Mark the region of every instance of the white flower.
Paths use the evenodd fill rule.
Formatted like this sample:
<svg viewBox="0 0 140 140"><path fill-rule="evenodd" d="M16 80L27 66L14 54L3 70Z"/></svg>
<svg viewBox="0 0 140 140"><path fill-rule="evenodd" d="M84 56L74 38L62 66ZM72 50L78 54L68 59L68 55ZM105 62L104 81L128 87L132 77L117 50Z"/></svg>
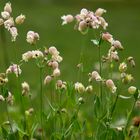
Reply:
<svg viewBox="0 0 140 140"><path fill-rule="evenodd" d="M55 55L55 56L59 55L59 51L56 49L57 48L53 46L49 48L48 51L51 55Z"/></svg>
<svg viewBox="0 0 140 140"><path fill-rule="evenodd" d="M9 12L5 11L1 12L1 14L2 18L7 19L11 18L10 17L10 16Z"/></svg>
<svg viewBox="0 0 140 140"><path fill-rule="evenodd" d="M33 52L32 50L32 57L36 59L39 58L43 58L44 56L42 52L38 50L34 50Z"/></svg>
<svg viewBox="0 0 140 140"><path fill-rule="evenodd" d="M103 13L106 13L106 10L101 8L98 8L95 13L96 16L102 16Z"/></svg>
<svg viewBox="0 0 140 140"><path fill-rule="evenodd" d="M6 100L9 105L13 105L14 98L12 94L10 93L12 92L8 92L8 98L7 96Z"/></svg>
<svg viewBox="0 0 140 140"><path fill-rule="evenodd" d="M26 82L24 82L21 84L22 88L22 94L23 96L28 94L30 90L29 84Z"/></svg>
<svg viewBox="0 0 140 140"><path fill-rule="evenodd" d="M114 83L111 79L110 79L106 81L106 86L110 89L112 93L115 93L117 89L117 88Z"/></svg>
<svg viewBox="0 0 140 140"><path fill-rule="evenodd" d="M10 18L4 22L4 27L9 30L13 25L14 27L14 22L13 18Z"/></svg>
<svg viewBox="0 0 140 140"><path fill-rule="evenodd" d="M29 51L23 54L22 55L22 61L23 59L26 63L27 62L31 59L33 58L33 54L32 51Z"/></svg>
<svg viewBox="0 0 140 140"><path fill-rule="evenodd" d="M6 3L4 7L4 11L8 12L9 13L13 12L12 11L11 4L9 1L8 3Z"/></svg>
<svg viewBox="0 0 140 140"><path fill-rule="evenodd" d="M18 35L17 28L15 27L11 27L9 30L12 37L12 41L16 41L16 39Z"/></svg>
<svg viewBox="0 0 140 140"><path fill-rule="evenodd" d="M16 24L22 24L23 23L25 19L25 15L21 15L23 14L19 15L18 18L17 16L15 20Z"/></svg>
<svg viewBox="0 0 140 140"><path fill-rule="evenodd" d="M120 41L116 40L115 39L112 43L113 46L118 49L123 50L123 47Z"/></svg>
<svg viewBox="0 0 140 140"><path fill-rule="evenodd" d="M111 43L113 40L113 36L109 33L107 32L102 34L102 39Z"/></svg>
<svg viewBox="0 0 140 140"><path fill-rule="evenodd" d="M28 31L26 39L27 42L31 44L35 44L37 41L38 39L39 41L39 34L34 32L35 31Z"/></svg>
<svg viewBox="0 0 140 140"><path fill-rule="evenodd" d="M63 20L62 25L64 25L68 23L71 23L74 19L75 18L71 15L65 15L60 18Z"/></svg>
<svg viewBox="0 0 140 140"><path fill-rule="evenodd" d="M52 60L55 61L59 62L59 63L64 59L59 55L52 55Z"/></svg>
<svg viewBox="0 0 140 140"><path fill-rule="evenodd" d="M83 84L78 82L76 82L75 85L75 89L78 93L82 93L85 92L85 88Z"/></svg>
<svg viewBox="0 0 140 140"><path fill-rule="evenodd" d="M91 93L93 91L93 87L90 85L86 87L86 92Z"/></svg>
<svg viewBox="0 0 140 140"><path fill-rule="evenodd" d="M93 71L91 74L91 78L94 80L99 81L103 80L102 79L98 72L97 71Z"/></svg>
<svg viewBox="0 0 140 140"><path fill-rule="evenodd" d="M57 67L55 70L54 68L53 75L55 77L61 76L59 75L61 74L59 69Z"/></svg>
<svg viewBox="0 0 140 140"><path fill-rule="evenodd" d="M52 81L52 77L49 75L47 75L44 80L44 84L46 85L50 83Z"/></svg>
<svg viewBox="0 0 140 140"><path fill-rule="evenodd" d="M127 68L127 64L124 62L122 62L119 66L119 71L122 72L126 72Z"/></svg>
<svg viewBox="0 0 140 140"><path fill-rule="evenodd" d="M57 61L53 61L51 65L53 69L55 69L59 67L59 65Z"/></svg>
<svg viewBox="0 0 140 140"><path fill-rule="evenodd" d="M136 87L132 86L131 85L128 89L128 92L131 94L135 94L137 89Z"/></svg>

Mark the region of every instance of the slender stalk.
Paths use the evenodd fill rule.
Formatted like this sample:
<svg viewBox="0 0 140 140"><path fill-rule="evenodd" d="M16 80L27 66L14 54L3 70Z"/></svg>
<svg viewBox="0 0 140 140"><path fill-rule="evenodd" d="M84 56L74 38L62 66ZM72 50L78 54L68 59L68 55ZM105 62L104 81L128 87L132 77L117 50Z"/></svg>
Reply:
<svg viewBox="0 0 140 140"><path fill-rule="evenodd" d="M43 137L43 132L44 134L43 130L44 132L43 127L43 90L42 77L42 72L43 68L41 66L40 69L40 120L42 131L42 139Z"/></svg>
<svg viewBox="0 0 140 140"><path fill-rule="evenodd" d="M6 36L4 27L1 27L0 32L1 35L0 36L1 41L2 45L3 52L4 56L4 62L6 69L8 67L9 63L9 56L7 50L6 40Z"/></svg>
<svg viewBox="0 0 140 140"><path fill-rule="evenodd" d="M136 98L131 109L128 115L126 123L124 130L124 131L125 136L127 132L127 128L131 118L132 113L135 107L136 101L137 101Z"/></svg>

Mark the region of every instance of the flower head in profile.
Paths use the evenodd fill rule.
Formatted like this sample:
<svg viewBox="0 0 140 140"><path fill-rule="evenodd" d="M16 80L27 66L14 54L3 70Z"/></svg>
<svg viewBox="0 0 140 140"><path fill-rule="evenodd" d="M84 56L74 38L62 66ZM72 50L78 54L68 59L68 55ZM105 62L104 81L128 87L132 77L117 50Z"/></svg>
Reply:
<svg viewBox="0 0 140 140"><path fill-rule="evenodd" d="M74 20L74 17L71 15L65 15L60 18L63 20L62 25L64 25L70 23Z"/></svg>
<svg viewBox="0 0 140 140"><path fill-rule="evenodd" d="M117 88L114 83L111 79L108 79L106 82L106 86L109 88L112 93L115 93L117 89Z"/></svg>

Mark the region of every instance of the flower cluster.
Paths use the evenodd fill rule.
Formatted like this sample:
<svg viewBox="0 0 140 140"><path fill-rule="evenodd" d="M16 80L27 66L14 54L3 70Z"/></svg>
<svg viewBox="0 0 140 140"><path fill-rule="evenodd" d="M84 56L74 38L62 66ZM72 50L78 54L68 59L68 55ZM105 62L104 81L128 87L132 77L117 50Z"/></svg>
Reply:
<svg viewBox="0 0 140 140"><path fill-rule="evenodd" d="M9 2L7 3L6 3L4 7L4 11L1 12L0 25L0 26L3 25L4 25L4 26L10 33L12 37L12 39L11 37L12 41L16 41L17 35L18 37L18 32L16 26L15 28L15 23L17 24L21 24L23 23L25 19L25 15L22 15L22 14L18 16L15 20L15 21L14 23L14 19L11 15L12 11L11 3Z"/></svg>
<svg viewBox="0 0 140 140"><path fill-rule="evenodd" d="M105 28L109 25L108 24L102 16L104 12L105 14L106 12L107 11L101 8L97 9L95 12L87 10L88 9L83 8L82 10L81 8L80 14L78 14L74 17L71 15L65 15L60 18L63 20L62 25L72 22L75 18L76 22L75 28L81 32L83 33L89 29L90 28L95 29L99 29L97 28L102 27L103 29L107 29Z"/></svg>

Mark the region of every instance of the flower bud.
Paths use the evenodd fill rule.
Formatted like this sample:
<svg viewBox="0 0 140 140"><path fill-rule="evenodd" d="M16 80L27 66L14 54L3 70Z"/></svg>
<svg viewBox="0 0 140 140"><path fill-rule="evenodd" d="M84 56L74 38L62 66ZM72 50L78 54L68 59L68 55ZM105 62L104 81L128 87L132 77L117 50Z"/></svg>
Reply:
<svg viewBox="0 0 140 140"><path fill-rule="evenodd" d="M87 26L87 23L85 21L81 21L79 24L78 30L81 31L82 31L86 30Z"/></svg>
<svg viewBox="0 0 140 140"><path fill-rule="evenodd" d="M50 83L52 81L52 77L49 75L47 75L44 80L44 84L46 85Z"/></svg>
<svg viewBox="0 0 140 140"><path fill-rule="evenodd" d="M93 87L90 85L86 87L86 92L91 93L93 91Z"/></svg>
<svg viewBox="0 0 140 140"><path fill-rule="evenodd" d="M55 77L59 77L60 75L61 74L59 69L57 67L55 70L54 68L53 75Z"/></svg>
<svg viewBox="0 0 140 140"><path fill-rule="evenodd" d="M102 80L101 77L97 71L93 71L91 75L91 78L97 81L101 81Z"/></svg>
<svg viewBox="0 0 140 140"><path fill-rule="evenodd" d="M55 69L59 67L59 66L58 62L54 61L53 61L51 65L53 69Z"/></svg>
<svg viewBox="0 0 140 140"><path fill-rule="evenodd" d="M5 4L4 11L7 11L5 12L11 13L12 12L11 3L9 2Z"/></svg>
<svg viewBox="0 0 140 140"><path fill-rule="evenodd" d="M22 24L23 23L25 19L25 15L21 15L23 14L19 15L18 18L17 16L15 20L16 24Z"/></svg>
<svg viewBox="0 0 140 140"><path fill-rule="evenodd" d="M110 89L112 93L115 93L117 89L117 88L114 83L111 79L110 79L106 81L106 86Z"/></svg>
<svg viewBox="0 0 140 140"><path fill-rule="evenodd" d="M126 72L127 68L127 64L124 62L122 62L119 66L119 71L122 72Z"/></svg>
<svg viewBox="0 0 140 140"><path fill-rule="evenodd" d="M10 16L9 12L5 11L0 13L2 14L1 15L3 19L9 19L10 17Z"/></svg>
<svg viewBox="0 0 140 140"><path fill-rule="evenodd" d="M113 40L113 36L109 33L107 32L102 34L102 39L111 43Z"/></svg>
<svg viewBox="0 0 140 140"><path fill-rule="evenodd" d="M112 45L117 49L123 50L124 49L120 42L121 41L116 40L112 42Z"/></svg>
<svg viewBox="0 0 140 140"><path fill-rule="evenodd" d="M63 20L62 25L64 25L70 23L74 20L74 17L71 15L65 15L60 18Z"/></svg>
<svg viewBox="0 0 140 140"><path fill-rule="evenodd" d="M78 82L76 83L75 84L75 89L78 93L82 93L85 92L85 88L83 84Z"/></svg>
<svg viewBox="0 0 140 140"><path fill-rule="evenodd" d="M130 56L130 57L127 58L128 61L132 67L135 67L135 63L134 58Z"/></svg>
<svg viewBox="0 0 140 140"><path fill-rule="evenodd" d="M135 93L137 89L136 87L132 86L128 88L128 92L131 94L135 94Z"/></svg>
<svg viewBox="0 0 140 140"><path fill-rule="evenodd" d="M98 8L95 13L96 16L102 16L103 13L106 13L106 10L101 8Z"/></svg>

